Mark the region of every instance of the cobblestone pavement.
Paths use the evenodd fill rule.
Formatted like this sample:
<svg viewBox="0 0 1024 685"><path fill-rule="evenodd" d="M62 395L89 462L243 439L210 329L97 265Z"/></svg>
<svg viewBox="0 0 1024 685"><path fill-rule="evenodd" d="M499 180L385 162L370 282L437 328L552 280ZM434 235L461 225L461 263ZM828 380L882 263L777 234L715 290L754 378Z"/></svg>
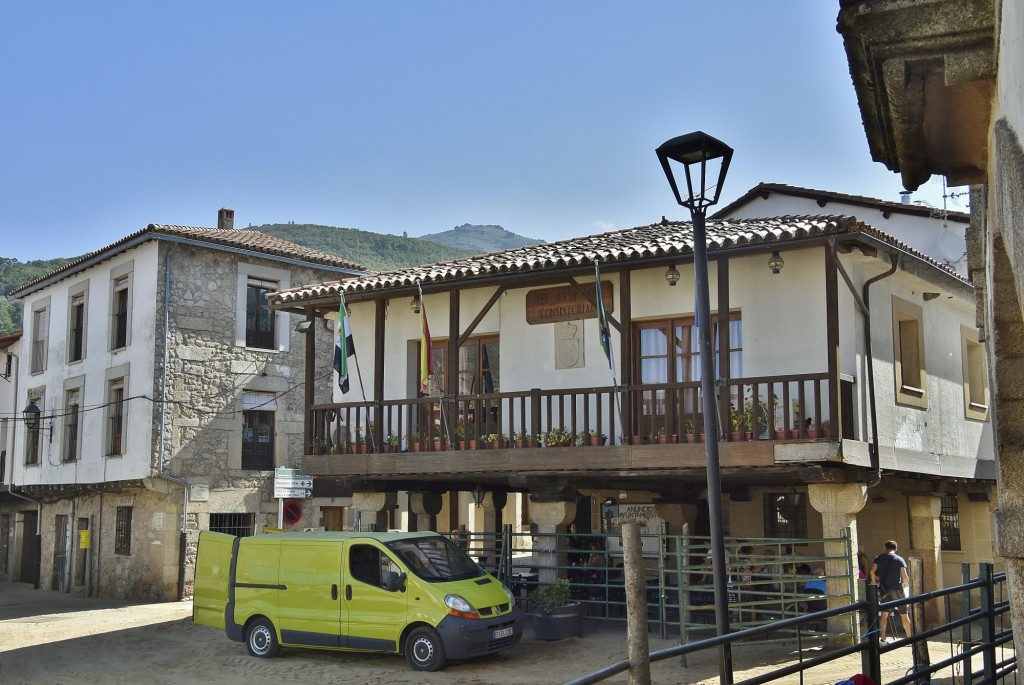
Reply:
<svg viewBox="0 0 1024 685"><path fill-rule="evenodd" d="M73 597L17 584L0 584L0 683L11 685L24 683L97 684L119 683L257 685L264 683L355 683L373 685L431 684L458 685L522 685L563 683L625 658L625 626L587 622L583 637L554 642L537 641L529 625L522 644L495 656L451 664L439 673L414 673L400 656L289 649L276 659L253 659L242 644L229 641L220 630L192 624L192 602L146 604ZM717 683L717 652L690 655L686 669L676 657L651 666L654 683ZM735 647L736 680L778 668L800 656L795 643ZM835 683L860 671L860 659L856 655L804 675L803 684ZM883 655L884 681L903 675L912 663L909 647ZM949 644L933 643L933 662L949 657ZM677 639L664 640L650 634L651 651L676 645ZM802 683L796 674L775 682ZM624 673L607 682L626 683ZM816 654L818 647L806 647L805 656ZM932 683L953 682L950 677L933 679Z"/></svg>

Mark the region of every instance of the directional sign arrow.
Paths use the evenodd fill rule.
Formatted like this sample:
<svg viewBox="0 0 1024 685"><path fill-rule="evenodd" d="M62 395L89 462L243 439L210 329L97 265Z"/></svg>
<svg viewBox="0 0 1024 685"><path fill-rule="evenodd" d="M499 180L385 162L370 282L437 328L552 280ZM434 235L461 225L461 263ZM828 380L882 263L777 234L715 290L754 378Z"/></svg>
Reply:
<svg viewBox="0 0 1024 685"><path fill-rule="evenodd" d="M313 487L313 479L309 477L276 477L274 481L274 488L300 488L309 489Z"/></svg>
<svg viewBox="0 0 1024 685"><path fill-rule="evenodd" d="M279 488L275 487L274 494L274 498L293 499L301 499L310 498L312 495L312 490L305 488Z"/></svg>

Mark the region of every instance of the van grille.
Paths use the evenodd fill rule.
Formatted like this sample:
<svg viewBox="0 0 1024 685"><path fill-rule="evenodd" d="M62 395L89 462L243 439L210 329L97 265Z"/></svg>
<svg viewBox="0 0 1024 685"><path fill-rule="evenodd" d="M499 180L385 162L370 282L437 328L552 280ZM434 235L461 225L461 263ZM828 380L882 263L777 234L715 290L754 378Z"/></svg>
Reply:
<svg viewBox="0 0 1024 685"><path fill-rule="evenodd" d="M497 616L509 612L512 606L508 603L504 603L494 606L481 608L478 613L482 616Z"/></svg>

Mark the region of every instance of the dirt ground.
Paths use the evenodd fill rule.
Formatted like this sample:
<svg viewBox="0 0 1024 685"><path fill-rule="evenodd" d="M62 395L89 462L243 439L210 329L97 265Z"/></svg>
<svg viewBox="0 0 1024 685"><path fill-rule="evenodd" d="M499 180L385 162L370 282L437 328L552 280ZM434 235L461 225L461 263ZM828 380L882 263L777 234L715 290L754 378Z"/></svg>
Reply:
<svg viewBox="0 0 1024 685"><path fill-rule="evenodd" d="M0 584L0 684L15 685L24 683L71 684L249 685L292 683L346 683L374 685L428 684L461 685L523 685L563 683L626 658L625 625L587 622L583 637L554 642L537 641L529 623L522 643L496 656L450 664L438 673L414 673L400 656L287 649L276 659L250 658L243 644L229 641L221 630L192 624L192 602L141 604L71 597L16 584ZM735 647L736 681L793 662L800 655L795 643ZM717 652L690 655L686 669L676 657L651 665L654 683L717 683ZM836 683L862 670L857 656L804 675L803 684ZM903 675L911 662L909 647L883 655L884 681ZM678 638L665 640L650 634L651 651L678 645ZM933 662L949 657L949 644L935 643ZM774 682L801 683L796 675ZM627 683L626 673L606 682ZM951 678L939 678L932 683L951 682ZM805 658L816 652L804 649Z"/></svg>

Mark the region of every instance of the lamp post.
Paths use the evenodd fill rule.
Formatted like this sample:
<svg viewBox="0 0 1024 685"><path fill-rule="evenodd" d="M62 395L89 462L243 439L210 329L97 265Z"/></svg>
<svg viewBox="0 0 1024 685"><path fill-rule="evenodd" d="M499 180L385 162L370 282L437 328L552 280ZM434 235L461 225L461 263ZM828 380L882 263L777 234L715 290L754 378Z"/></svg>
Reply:
<svg viewBox="0 0 1024 685"><path fill-rule="evenodd" d="M722 636L730 633L719 448L720 435L715 388L712 332L705 220L706 208L717 203L734 150L718 140L699 131L670 139L657 148L656 152L678 203L690 210L692 222L697 318L699 337L702 407L706 439L707 498L709 509L715 611L717 635ZM720 685L731 685L733 681L731 647L724 643L720 648ZM686 197L681 196L671 164L683 166L686 182ZM718 165L717 177L708 172L708 162Z"/></svg>

